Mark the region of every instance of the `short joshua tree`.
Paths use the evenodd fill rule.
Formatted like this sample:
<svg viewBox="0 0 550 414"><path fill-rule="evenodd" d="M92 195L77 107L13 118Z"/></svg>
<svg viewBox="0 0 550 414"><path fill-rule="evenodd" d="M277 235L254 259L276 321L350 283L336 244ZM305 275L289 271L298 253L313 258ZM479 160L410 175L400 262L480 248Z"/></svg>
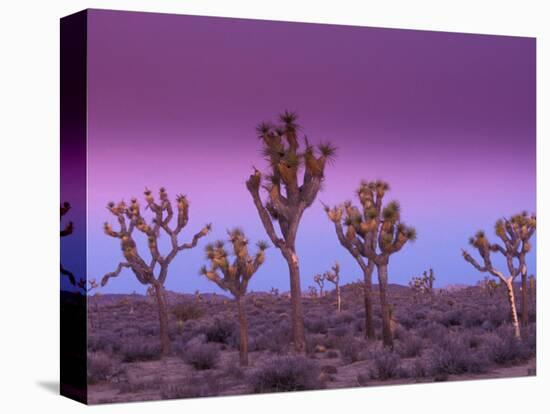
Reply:
<svg viewBox="0 0 550 414"><path fill-rule="evenodd" d="M465 250L461 251L464 259L474 266L478 271L487 273L498 278L506 288L510 310L510 317L516 337L520 339L521 335L517 314L516 303L513 284L516 277L521 274L526 273L525 255L529 252L531 247L529 241L536 228L536 219L534 215L530 216L525 213L510 218L498 220L495 225L495 234L502 241L502 245L497 243L491 243L483 231L479 231L468 241L479 253L483 263L480 263ZM491 258L491 253L501 253L506 260L507 272L500 271L494 265ZM527 305L525 305L525 314L527 314Z"/></svg>
<svg viewBox="0 0 550 414"><path fill-rule="evenodd" d="M325 272L324 276L327 281L334 284L336 293L337 301L337 309L340 313L342 302L341 298L340 279L340 266L337 261L333 267L332 265L331 271Z"/></svg>
<svg viewBox="0 0 550 414"><path fill-rule="evenodd" d="M435 280L434 272L431 267L428 271L424 271L422 277L413 277L409 283L409 287L412 289L415 294L433 294L433 284Z"/></svg>
<svg viewBox="0 0 550 414"><path fill-rule="evenodd" d="M324 296L324 286L326 278L326 275L324 274L315 274L313 278L314 282L319 286L319 296L322 297Z"/></svg>
<svg viewBox="0 0 550 414"><path fill-rule="evenodd" d="M372 322L372 300L371 296L372 284L371 277L375 265L378 275L380 300L382 315L382 333L384 346L393 347L393 340L390 325L390 307L387 299L388 267L390 257L402 249L405 244L416 239L416 230L404 224L401 220L400 207L398 201L392 201L384 206L383 199L390 186L382 181L369 182L362 181L356 193L362 208L355 207L350 201L331 209L325 205L325 210L330 220L334 223L337 237L341 245L347 249L361 267L364 277L366 332L367 338L374 338L374 330Z"/></svg>
<svg viewBox="0 0 550 414"><path fill-rule="evenodd" d="M297 117L295 113L285 111L280 117L280 124L261 123L256 130L262 143L263 153L269 164L269 173L264 175L257 168L245 183L250 193L263 225L273 245L280 250L289 267L291 306L292 335L295 352L305 353L305 334L301 296L299 260L296 250L296 239L300 222L305 211L315 200L324 179L325 167L335 154L335 148L329 144L322 144L315 148L304 136L305 148L301 152L299 143ZM259 193L262 186L267 194L267 199L263 201ZM274 221L278 222L281 238L275 230Z"/></svg>
<svg viewBox="0 0 550 414"><path fill-rule="evenodd" d="M315 299L319 296L317 288L314 286L308 286L307 292L307 296L312 299Z"/></svg>
<svg viewBox="0 0 550 414"><path fill-rule="evenodd" d="M169 267L178 253L195 247L200 239L208 234L211 229L211 224L207 225L194 235L191 242L185 243L179 243L178 237L187 224L189 216L189 204L185 195L176 196L176 212L165 189L161 188L158 203L149 189L145 191L146 206L150 209L153 215L152 219L149 224L142 214L138 200L133 198L128 206L123 200L117 204L110 202L107 207L109 211L118 221L119 228L116 232L108 222L104 223L104 230L107 235L119 239L121 248L125 261L119 263L115 271L108 273L102 278L101 286L105 286L111 278L117 277L124 268L129 268L140 283L147 286L154 295L158 309L159 316L161 349L164 357L171 352L171 345L168 333L168 315L164 287L168 274ZM148 263L138 251L138 245L135 239L136 231L146 238L151 259ZM170 246L165 255L161 254L158 243L158 239L163 232L168 237ZM175 225L171 223L175 215Z"/></svg>
<svg viewBox="0 0 550 414"><path fill-rule="evenodd" d="M228 232L229 238L229 242L232 247L233 260L231 260L230 254L225 248L225 243L221 240L208 244L205 248L207 260L210 262L210 267L204 266L201 268L200 273L216 284L220 288L230 293L234 296L237 306L240 330L240 363L243 367L248 365L248 341L247 324L244 306L244 298L250 280L265 260L265 250L269 247L266 242L261 241L256 244L258 250L254 256L250 255L248 249L249 242L242 230L237 228Z"/></svg>
<svg viewBox="0 0 550 414"><path fill-rule="evenodd" d="M495 280L487 276L484 279L478 282L478 286L482 288L485 293L489 296L492 297L497 289L498 289L499 285Z"/></svg>

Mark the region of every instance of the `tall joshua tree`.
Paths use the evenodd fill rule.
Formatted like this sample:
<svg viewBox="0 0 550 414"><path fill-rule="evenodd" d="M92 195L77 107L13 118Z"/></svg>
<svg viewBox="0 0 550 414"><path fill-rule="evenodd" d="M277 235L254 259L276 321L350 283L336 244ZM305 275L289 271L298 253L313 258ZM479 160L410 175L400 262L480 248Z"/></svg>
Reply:
<svg viewBox="0 0 550 414"><path fill-rule="evenodd" d="M468 242L477 249L484 263L481 264L465 250L461 251L464 259L481 272L486 272L498 278L507 290L510 312L510 316L516 337L521 338L513 284L516 277L527 273L525 257L531 248L529 241L536 228L536 216L524 213L510 217L510 219L499 219L495 225L495 234L501 240L503 244L491 243L483 231L478 231ZM506 260L507 274L495 268L491 259L491 253L501 253ZM527 301L525 297L525 303L522 307L522 312L527 320Z"/></svg>
<svg viewBox="0 0 550 414"><path fill-rule="evenodd" d="M337 298L337 309L339 313L341 310L341 305L342 301L341 300L340 277L340 266L337 261L332 268L332 270L324 273L325 279L335 285L336 294Z"/></svg>
<svg viewBox="0 0 550 414"><path fill-rule="evenodd" d="M164 286L168 273L169 266L179 252L184 250L194 248L200 239L208 234L211 229L211 224L207 225L194 235L191 242L181 244L178 240L178 236L188 223L189 204L185 195L177 195L175 212L165 188L160 188L158 203L150 190L146 189L145 194L146 206L152 211L153 217L149 224L143 216L137 199L133 198L128 206L123 200L117 204L110 202L107 207L117 220L119 224L119 230L115 231L107 221L104 225L104 230L107 235L120 239L120 244L125 261L119 263L115 271L108 273L102 278L101 286L105 286L111 278L118 277L123 268L129 268L141 284L149 286L154 291L159 315L161 349L164 356L170 353L171 347L168 331L168 317ZM143 234L147 239L150 260L139 254L137 244L134 238L136 230ZM163 232L170 239L170 247L166 255L161 255L158 244L158 239ZM175 225L171 222L176 215Z"/></svg>
<svg viewBox="0 0 550 414"><path fill-rule="evenodd" d="M296 237L303 212L312 205L321 187L324 177L326 163L332 159L335 154L335 148L329 144L322 144L317 147L312 146L304 136L305 148L300 152L297 118L295 113L285 111L280 117L280 124L261 123L257 128L258 136L262 143L263 153L269 164L269 173L264 175L256 168L245 184L251 195L263 225L273 245L280 250L289 267L291 302L292 333L295 351L299 353L305 352L305 338L301 294L299 261L296 249ZM266 201L262 200L260 193L261 186L267 194ZM278 223L281 236L275 231L274 220ZM301 184L299 176L302 176Z"/></svg>
<svg viewBox="0 0 550 414"><path fill-rule="evenodd" d="M206 246L206 257L210 262L210 268L203 266L199 272L222 289L231 293L234 297L237 304L240 332L240 363L243 367L248 365L248 341L247 324L243 300L246 293L249 281L259 268L265 262L265 251L268 247L268 243L261 241L257 243L258 251L254 256L250 256L248 250L248 241L243 232L239 228L228 231L229 241L232 246L234 258L233 262L230 261L230 255L224 247L224 241L220 240Z"/></svg>
<svg viewBox="0 0 550 414"><path fill-rule="evenodd" d="M416 239L416 230L404 224L401 220L400 207L397 201L392 201L383 207L383 199L390 186L382 181L369 182L362 181L356 193L362 208L355 207L350 201L334 208L324 207L329 219L334 223L337 236L340 242L350 253L355 259L363 271L365 288L365 299L366 337L374 338L374 331L372 321L372 302L371 297L372 283L371 279L374 266L377 268L382 319L382 333L384 346L393 347L393 341L391 327L391 313L389 304L387 300L388 266L391 255L401 250L406 243Z"/></svg>

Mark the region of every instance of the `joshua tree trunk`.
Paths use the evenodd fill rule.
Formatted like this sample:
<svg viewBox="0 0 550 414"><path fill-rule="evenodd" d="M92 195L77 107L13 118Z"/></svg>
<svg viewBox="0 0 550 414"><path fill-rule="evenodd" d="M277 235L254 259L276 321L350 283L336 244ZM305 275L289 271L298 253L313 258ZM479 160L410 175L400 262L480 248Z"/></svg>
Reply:
<svg viewBox="0 0 550 414"><path fill-rule="evenodd" d="M341 310L341 292L339 284L336 286L337 302L337 309L339 313Z"/></svg>
<svg viewBox="0 0 550 414"><path fill-rule="evenodd" d="M517 312L515 299L513 287L513 281L507 281L505 285L506 285L508 295L508 299L510 307L512 325L513 325L515 337L519 339L521 338L518 318L517 316Z"/></svg>
<svg viewBox="0 0 550 414"><path fill-rule="evenodd" d="M373 314L372 291L372 273L374 269L374 264L370 261L367 266L363 268L364 280L364 294L365 316L365 334L366 338L371 339L375 339L375 334L373 322Z"/></svg>
<svg viewBox="0 0 550 414"><path fill-rule="evenodd" d="M287 260L289 269L290 279L291 307L292 335L294 343L294 348L297 353L305 353L305 336L302 303L300 280L300 272L298 258L294 251L290 251L284 255Z"/></svg>
<svg viewBox="0 0 550 414"><path fill-rule="evenodd" d="M527 272L524 267L521 271L521 323L524 327L528 325L528 295L527 276Z"/></svg>
<svg viewBox="0 0 550 414"><path fill-rule="evenodd" d="M382 318L382 330L383 344L388 347L393 348L393 340L391 330L391 321L390 308L387 299L388 265L384 263L377 265L378 280L379 282L380 303Z"/></svg>
<svg viewBox="0 0 550 414"><path fill-rule="evenodd" d="M247 322L245 312L243 308L244 305L242 296L239 296L236 298L238 310L238 315L240 331L239 344L240 366L248 366L248 337Z"/></svg>
<svg viewBox="0 0 550 414"><path fill-rule="evenodd" d="M169 355L171 351L171 344L170 339L168 333L168 317L166 300L162 284L157 282L153 284L157 302L159 317L160 330L161 352L163 356Z"/></svg>

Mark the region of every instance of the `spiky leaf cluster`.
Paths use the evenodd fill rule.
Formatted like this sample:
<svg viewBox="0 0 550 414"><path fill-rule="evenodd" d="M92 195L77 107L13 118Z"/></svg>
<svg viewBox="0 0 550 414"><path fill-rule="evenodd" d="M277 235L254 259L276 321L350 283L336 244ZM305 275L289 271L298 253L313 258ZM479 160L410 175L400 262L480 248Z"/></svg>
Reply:
<svg viewBox="0 0 550 414"><path fill-rule="evenodd" d="M488 272L504 281L507 279L503 274L495 269L490 257L491 253L496 252L501 253L505 258L508 270L509 277L514 278L518 275L525 263L525 255L531 250L530 240L536 229L536 216L523 211L522 213L514 215L509 218L504 218L497 220L494 227L495 235L499 238L502 244L490 242L485 232L479 231L472 237L469 240L470 245L476 249L483 260L483 264L478 263L469 252L463 249L462 254L465 260L472 264L478 270L484 272Z"/></svg>
<svg viewBox="0 0 550 414"><path fill-rule="evenodd" d="M142 214L140 204L137 198L132 198L129 204L123 201L116 203L111 201L107 205L107 209L116 219L118 223L118 231L108 222L104 222L104 232L109 236L120 239L121 248L125 261L120 263L115 271L106 274L100 282L103 287L111 277L117 277L123 268L130 268L140 283L147 284L158 282L163 285L166 279L168 266L180 251L196 247L199 239L207 235L211 230L211 224L208 224L192 237L192 242L180 244L177 238L188 222L189 216L189 204L185 195L176 195L175 209L165 188L160 187L157 200L150 189L145 188L144 195L146 206L154 215L149 221ZM147 260L138 252L138 248L135 238L136 230L145 236L151 259ZM164 256L160 251L157 243L162 232L170 239L170 248Z"/></svg>
<svg viewBox="0 0 550 414"><path fill-rule="evenodd" d="M398 201L391 201L384 206L383 199L390 186L385 182L379 181L362 181L356 192L360 207L355 206L350 200L334 208L324 207L328 217L335 225L340 242L355 256L360 255L373 260L383 257L387 258L390 255L400 250L409 241L414 241L417 235L415 229L403 223L401 219L401 209Z"/></svg>
<svg viewBox="0 0 550 414"><path fill-rule="evenodd" d="M424 294L429 293L429 294L433 292L433 284L435 280L434 273L432 267L428 271L424 271L422 277L413 277L409 283L409 287L416 293L420 293Z"/></svg>
<svg viewBox="0 0 550 414"><path fill-rule="evenodd" d="M332 267L330 271L325 272L323 275L326 280L332 283L337 286L339 286L340 278L340 266L338 262L336 262Z"/></svg>
<svg viewBox="0 0 550 414"><path fill-rule="evenodd" d="M254 255L250 255L248 248L249 242L244 233L241 229L237 228L228 231L228 242L231 247L230 252L225 248L225 242L222 240L207 244L205 248L205 254L210 266L201 266L200 273L216 284L222 289L228 291L236 297L240 297L246 293L248 284L250 280L265 260L265 250L270 246L264 241L260 241L256 243L257 250Z"/></svg>
<svg viewBox="0 0 550 414"><path fill-rule="evenodd" d="M286 239L295 237L295 230L291 230L295 221L299 219L303 211L313 203L324 179L325 165L335 157L336 149L329 143L323 143L317 146L311 145L306 137L302 137L305 145L301 146L298 134L297 113L286 111L279 118L279 122L275 124L264 122L259 125L256 130L258 136L262 143L262 153L268 164L269 171L263 175L257 168L247 181L247 187L253 198L262 217L264 209L269 215L261 218L271 240L277 247L281 247ZM279 239L271 225L265 220L274 220L279 221L283 239ZM264 203L258 194L261 186L267 192L267 199Z"/></svg>

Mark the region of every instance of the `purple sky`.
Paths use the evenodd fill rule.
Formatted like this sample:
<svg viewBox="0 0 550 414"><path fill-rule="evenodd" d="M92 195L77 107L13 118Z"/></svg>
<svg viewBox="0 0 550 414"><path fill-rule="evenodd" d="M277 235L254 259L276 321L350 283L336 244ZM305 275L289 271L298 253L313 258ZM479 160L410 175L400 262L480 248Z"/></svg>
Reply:
<svg viewBox="0 0 550 414"><path fill-rule="evenodd" d="M387 197L400 200L405 221L418 229L418 241L394 256L390 263L390 281L405 284L413 276L433 265L439 286L454 283L473 283L483 277L460 257L460 248L467 246L467 238L480 228L491 230L497 217L535 208L535 39L527 38L430 32L91 10L89 16L88 195L89 199L88 278L97 278L114 269L122 257L117 240L104 236L101 223L111 219L105 207L107 201L140 196L145 186L155 189L164 184L171 194L186 193L191 201L190 221L182 236L187 240L207 222L213 222L215 230L209 240L223 237L228 226L241 225L252 240L267 238L244 185L253 165L264 167L254 129L258 121L272 120L285 108L298 111L303 131L313 143L330 139L339 149L337 160L327 170L325 188L318 199L331 204L351 198L360 179L384 178L393 186ZM305 213L298 237L304 291L312 282L313 273L326 271L335 259L341 261L343 282L357 280L361 271L337 241L332 226L317 202ZM166 287L177 291L216 290L196 273L203 262L202 246L182 254L174 262ZM288 270L278 250L269 249L266 263L253 280L251 289L288 288ZM104 292L144 291L129 271L110 281ZM531 253L528 264L534 274L535 259Z"/></svg>

